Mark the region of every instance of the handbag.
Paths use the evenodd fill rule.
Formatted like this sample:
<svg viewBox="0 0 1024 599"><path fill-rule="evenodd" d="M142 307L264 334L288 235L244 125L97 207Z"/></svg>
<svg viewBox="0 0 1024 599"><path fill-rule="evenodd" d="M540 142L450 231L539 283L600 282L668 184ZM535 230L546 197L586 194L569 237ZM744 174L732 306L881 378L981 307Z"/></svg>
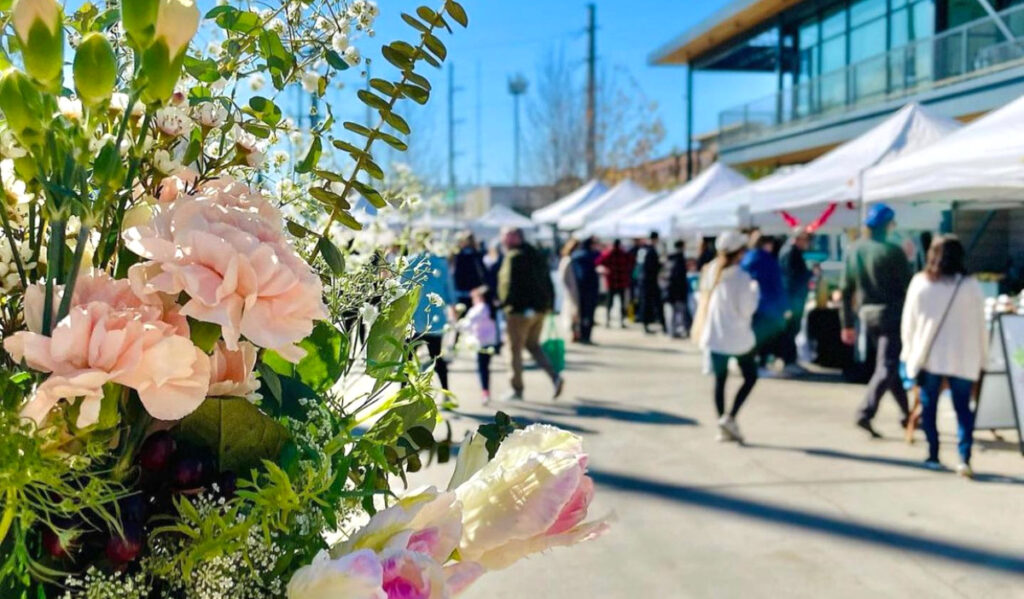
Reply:
<svg viewBox="0 0 1024 599"><path fill-rule="evenodd" d="M699 344L702 337L708 316L712 296L722 278L724 268L718 267L714 280L710 288L705 290L698 287L697 309L693 319L690 331L690 339L694 340ZM702 279L712 264L716 264L718 262L712 261L705 266L700 278Z"/></svg>
<svg viewBox="0 0 1024 599"><path fill-rule="evenodd" d="M554 314L550 313L546 319L544 338L541 344L541 349L547 358L556 373L560 373L565 370L566 358L566 351L565 340L560 336Z"/></svg>
<svg viewBox="0 0 1024 599"><path fill-rule="evenodd" d="M913 434L916 429L918 419L920 415L922 408L920 400L920 389L916 382L912 380L911 393L913 396L913 405L910 411L910 415L907 419L905 436L907 443L913 443ZM953 304L956 298L961 285L965 277L961 275L958 279L956 285L949 301L931 338L922 357L921 362L922 367L927 362L935 342L947 318ZM906 372L907 371L905 362L900 364L900 372L905 381L907 380Z"/></svg>

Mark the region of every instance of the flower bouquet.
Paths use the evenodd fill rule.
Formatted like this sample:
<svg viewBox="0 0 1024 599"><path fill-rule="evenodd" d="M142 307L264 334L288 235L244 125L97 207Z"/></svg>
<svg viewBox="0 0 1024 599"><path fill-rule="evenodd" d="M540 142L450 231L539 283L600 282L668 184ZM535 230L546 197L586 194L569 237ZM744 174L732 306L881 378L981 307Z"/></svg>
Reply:
<svg viewBox="0 0 1024 599"><path fill-rule="evenodd" d="M337 226L360 227L350 211L355 196L379 207L402 200L386 189L371 147L378 142L403 151L410 126L394 110L401 99L426 103L431 83L418 69L444 61L447 52L438 35L468 21L464 9L453 0L403 16L416 43L397 41L382 47L395 78L372 78L357 97L378 116L375 124L335 123L325 97L342 72L364 62L353 42L372 33L377 6L367 1L300 0L271 5L218 5L202 16L193 0L134 0L82 6L68 16L54 0L0 2L0 111L0 289L0 598L441 598L456 595L487 570L507 567L523 556L600 535L606 524L585 521L593 491L579 437L545 425L519 430L502 414L462 442L450 487L395 494L391 483L452 454L451 436L434 438L439 419L430 376L415 360L409 320L421 302L416 273L377 250L337 246ZM298 88L310 98L307 126L278 104Z"/></svg>

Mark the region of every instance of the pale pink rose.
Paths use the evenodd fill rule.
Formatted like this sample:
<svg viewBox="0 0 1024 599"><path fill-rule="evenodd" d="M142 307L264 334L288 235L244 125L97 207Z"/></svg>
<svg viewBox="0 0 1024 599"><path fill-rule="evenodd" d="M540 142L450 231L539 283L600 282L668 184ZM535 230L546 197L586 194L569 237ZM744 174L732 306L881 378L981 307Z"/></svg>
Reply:
<svg viewBox="0 0 1024 599"><path fill-rule="evenodd" d="M186 167L179 170L173 174L162 179L159 184L156 198L159 203L169 203L174 201L181 195L185 194L188 189L194 188L199 176L197 172L192 169Z"/></svg>
<svg viewBox="0 0 1024 599"><path fill-rule="evenodd" d="M603 534L609 525L603 521L585 523L594 488L592 479L586 475L587 457L582 450L582 440L578 436L547 425L532 425L526 429L514 432L502 443L495 456L454 490L463 507L463 536L458 550L464 560L479 563L489 569L501 569L526 556L557 546L571 545Z"/></svg>
<svg viewBox="0 0 1024 599"><path fill-rule="evenodd" d="M462 533L462 521L461 506L453 492L440 492L433 486L408 494L389 507L376 513L365 526L353 534L333 551L332 555L341 555L363 549L369 549L380 552L389 549L411 550L430 556L443 564L458 546Z"/></svg>
<svg viewBox="0 0 1024 599"><path fill-rule="evenodd" d="M388 599L447 599L452 596L447 586L444 569L428 555L408 550L388 550L380 555L383 572L382 587Z"/></svg>
<svg viewBox="0 0 1024 599"><path fill-rule="evenodd" d="M41 424L60 399L83 398L77 425L83 428L98 421L104 383L113 382L135 389L143 406L155 419L177 420L194 411L205 399L210 377L210 359L185 336L179 335L176 327L161 320L159 311L148 306L120 308L101 302L90 302L72 308L69 314L55 326L50 337L33 332L18 332L4 340L4 349L18 362L24 361L30 368L51 374L37 389L35 395L22 409L22 415Z"/></svg>
<svg viewBox="0 0 1024 599"><path fill-rule="evenodd" d="M244 341L239 342L239 350L228 350L222 341L218 341L210 358L211 362L211 375L209 391L209 396L230 396L245 397L249 396L259 388L259 383L255 376L254 369L258 351L252 344Z"/></svg>
<svg viewBox="0 0 1024 599"><path fill-rule="evenodd" d="M286 599L329 599L334 598L357 599L388 599L388 595L382 590L383 567L375 552L363 550L334 559L330 558L326 551L322 551L314 558L312 563L297 570L289 581L286 591Z"/></svg>
<svg viewBox="0 0 1024 599"><path fill-rule="evenodd" d="M173 203L159 207L150 224L125 231L127 247L149 261L131 267L129 274L133 289L143 298L160 294L176 297L183 291L189 298L181 310L183 315L221 326L226 347L235 351L242 336L258 346L273 349L290 361L299 361L305 352L295 344L311 333L315 322L327 316L319 277L295 251L284 234L280 214L256 192L227 178L202 185L195 196L181 195Z"/></svg>

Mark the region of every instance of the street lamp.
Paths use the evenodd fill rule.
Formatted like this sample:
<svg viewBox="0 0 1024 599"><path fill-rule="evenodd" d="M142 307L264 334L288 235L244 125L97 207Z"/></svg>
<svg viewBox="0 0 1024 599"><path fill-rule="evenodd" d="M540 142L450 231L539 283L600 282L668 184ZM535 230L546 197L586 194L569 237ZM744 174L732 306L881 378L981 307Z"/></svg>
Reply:
<svg viewBox="0 0 1024 599"><path fill-rule="evenodd" d="M526 93L528 86L528 82L522 74L516 74L508 78L508 89L513 98L514 104L514 170L513 183L518 188L520 181L520 114L519 103L520 97Z"/></svg>

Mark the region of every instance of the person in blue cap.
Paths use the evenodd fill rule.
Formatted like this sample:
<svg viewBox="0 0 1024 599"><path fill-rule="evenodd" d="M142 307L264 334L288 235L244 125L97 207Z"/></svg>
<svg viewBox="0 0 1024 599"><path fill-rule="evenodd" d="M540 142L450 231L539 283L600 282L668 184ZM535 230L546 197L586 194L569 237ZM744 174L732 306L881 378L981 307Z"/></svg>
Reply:
<svg viewBox="0 0 1024 599"><path fill-rule="evenodd" d="M871 424L878 409L881 398L887 390L892 393L902 412L904 426L909 415L907 396L899 371L901 347L900 324L906 292L912 277L911 267L904 250L886 239L894 226L895 213L889 206L879 203L871 206L865 218L866 237L855 243L847 253L841 282L842 302L841 316L843 342L852 346L856 340L855 321L859 319L861 328L866 334L869 351L874 350L877 360L856 424L875 438L880 437Z"/></svg>

